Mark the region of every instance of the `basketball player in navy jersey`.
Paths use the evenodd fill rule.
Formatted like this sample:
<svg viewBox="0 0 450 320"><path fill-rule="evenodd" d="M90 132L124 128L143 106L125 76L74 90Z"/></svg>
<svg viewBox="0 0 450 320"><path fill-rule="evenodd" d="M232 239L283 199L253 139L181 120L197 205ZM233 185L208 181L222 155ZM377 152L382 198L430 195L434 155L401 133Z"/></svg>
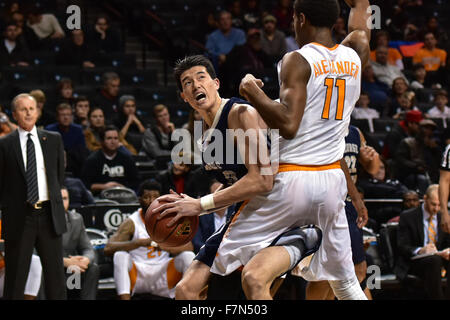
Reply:
<svg viewBox="0 0 450 320"><path fill-rule="evenodd" d="M344 138L346 143L343 160L341 162L341 166L348 168L347 182L348 190L348 195L345 201L345 210L349 227L352 251L352 257L355 268L356 275L368 299L372 299L369 289L365 286L365 282L367 267L365 252L363 244L363 238L362 229L366 224L368 219L367 210L355 186L358 175L358 163L362 166L365 171L372 175L376 173L379 169L380 163L379 155L374 148L367 145L364 135L357 127L350 125L348 135ZM307 289L306 296L308 300L330 300L334 299L334 295L327 281L320 281L318 282L309 282Z"/></svg>
<svg viewBox="0 0 450 320"><path fill-rule="evenodd" d="M255 109L247 102L237 98L225 99L220 97L218 91L220 83L209 60L203 56L191 56L177 62L174 72L177 83L181 93L181 97L200 113L206 128L214 129L222 135L224 143L215 151L216 155L221 152L223 161L215 161L211 163L204 163L205 170L210 171L223 186L221 190L200 199L194 199L182 193L182 199L174 195L163 196L158 200L171 202L153 210L168 214L175 211L177 215L169 225L185 212L197 212L197 214L216 208L220 208L236 203L236 211L232 218L210 237L202 248L176 288L176 299L200 299L202 291L207 284L210 277L210 268L216 255L217 250L230 225L249 200L260 194L268 193L272 188L273 178L266 138L261 132L267 127ZM298 259L317 250L320 243L320 230L314 227L306 227L293 231L294 242L286 243L281 236L277 243L289 246L300 246L302 253ZM234 137L228 137L226 129L242 130L246 132L254 131L256 140L252 139L245 139L245 145L238 144ZM238 299L244 296L239 288L231 287L232 293L228 292L221 287L216 291L221 291L222 295L214 295L214 298ZM310 244L298 244L305 239L308 232L315 233L317 241ZM203 140L201 150L205 151L207 147L215 142L212 136L205 136ZM232 161L228 162L227 155L231 145L234 153ZM252 149L256 152L256 164L249 161L253 155L248 154ZM266 150L253 149L252 144ZM240 274L237 279L240 288ZM252 236L249 231L245 236ZM210 290L207 297L211 298ZM227 281L221 283L226 286Z"/></svg>

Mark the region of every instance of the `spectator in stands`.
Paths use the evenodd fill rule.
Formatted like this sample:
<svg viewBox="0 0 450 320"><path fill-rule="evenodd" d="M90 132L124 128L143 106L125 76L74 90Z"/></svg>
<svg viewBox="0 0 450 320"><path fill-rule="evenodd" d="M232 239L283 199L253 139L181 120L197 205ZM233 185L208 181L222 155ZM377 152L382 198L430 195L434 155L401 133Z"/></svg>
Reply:
<svg viewBox="0 0 450 320"><path fill-rule="evenodd" d="M278 28L283 32L287 34L291 28L291 24L293 23L293 5L292 0L279 0L277 4L277 5L272 12L272 15L277 19L278 23Z"/></svg>
<svg viewBox="0 0 450 320"><path fill-rule="evenodd" d="M289 52L294 51L299 49L299 47L295 39L295 33L293 24L292 22L291 27L286 34L286 48L287 52Z"/></svg>
<svg viewBox="0 0 450 320"><path fill-rule="evenodd" d="M86 35L86 39L88 44L90 48L96 48L96 51L103 54L107 54L113 52L122 52L122 44L120 34L110 26L110 22L108 16L101 14L96 17L94 25L89 28Z"/></svg>
<svg viewBox="0 0 450 320"><path fill-rule="evenodd" d="M372 66L369 64L367 64L362 73L362 78L361 89L369 94L369 97L372 105L380 114L384 111L384 107L387 105L389 100L388 95L389 87L385 84L377 80L375 77Z"/></svg>
<svg viewBox="0 0 450 320"><path fill-rule="evenodd" d="M82 128L84 131L89 125L89 121L88 117L90 109L90 104L89 99L85 96L77 96L79 97L75 98L73 106L74 106L74 123L79 125L83 127Z"/></svg>
<svg viewBox="0 0 450 320"><path fill-rule="evenodd" d="M199 250L205 243L208 238L213 234L229 219L233 209L234 209L234 205L230 207L221 209L214 212L210 214L200 216L198 229L192 241L194 252L197 254ZM210 193L214 193L222 184L216 180L212 180L211 184L209 189Z"/></svg>
<svg viewBox="0 0 450 320"><path fill-rule="evenodd" d="M75 99L73 95L74 89L72 80L69 78L63 78L58 81L56 88L56 105L60 104L61 103L66 103L70 105L72 105Z"/></svg>
<svg viewBox="0 0 450 320"><path fill-rule="evenodd" d="M115 126L119 128L121 137L124 137L127 141L133 145L136 150L140 150L142 145L142 141L143 135L146 129L136 112L136 100L134 96L130 95L122 95L119 100L119 108L117 116L114 122Z"/></svg>
<svg viewBox="0 0 450 320"><path fill-rule="evenodd" d="M233 27L243 29L244 27L244 17L243 12L242 5L240 0L232 0L229 6L229 12L231 13L232 17L232 25Z"/></svg>
<svg viewBox="0 0 450 320"><path fill-rule="evenodd" d="M33 30L36 35L41 41L45 39L61 39L65 37L65 32L61 27L59 23L57 18L52 13L43 14L40 7L34 6L28 14L27 26Z"/></svg>
<svg viewBox="0 0 450 320"><path fill-rule="evenodd" d="M446 79L447 75L445 70L447 58L447 53L445 50L437 48L437 41L434 34L430 32L424 35L424 47L417 51L413 58L413 63L415 64L419 63L423 64L427 72L427 80L432 83L438 83L442 85L446 83Z"/></svg>
<svg viewBox="0 0 450 320"><path fill-rule="evenodd" d="M85 229L84 221L82 216L74 210L69 210L70 204L69 193L66 187L62 187L61 194L64 206L65 212L67 231L63 234L62 238L64 254L64 263L66 278L68 278L74 273L80 273L81 279L79 295L80 300L96 300L99 272L99 268L95 261L95 253ZM71 298L72 296L69 291L68 297Z"/></svg>
<svg viewBox="0 0 450 320"><path fill-rule="evenodd" d="M450 118L450 109L447 105L448 101L448 96L446 91L444 90L437 90L434 96L434 102L435 106L429 110L426 114L427 117L432 118L440 118L445 119Z"/></svg>
<svg viewBox="0 0 450 320"><path fill-rule="evenodd" d="M107 72L102 75L102 87L97 93L93 100L93 105L101 107L104 112L105 117L108 122L113 120L114 116L117 111L119 102L118 101L119 97L120 83L120 78L118 74L114 72Z"/></svg>
<svg viewBox="0 0 450 320"><path fill-rule="evenodd" d="M171 135L175 128L175 126L170 120L170 116L168 108L165 105L159 104L154 107L153 112L154 117L156 121L156 124L145 130L142 141L142 151L151 159L155 159L160 156L171 156L171 151L174 145L171 139Z"/></svg>
<svg viewBox="0 0 450 320"><path fill-rule="evenodd" d="M426 75L427 73L425 68L423 64L419 63L418 63L413 66L414 78L410 85L411 89L416 90L420 89L424 89L426 85L425 83L426 79Z"/></svg>
<svg viewBox="0 0 450 320"><path fill-rule="evenodd" d="M84 130L84 135L87 147L91 151L96 151L101 149L102 143L101 137L101 133L105 128L105 120L103 110L99 107L94 107L90 109L88 116L89 122L89 127ZM133 146L127 142L124 138L119 135L119 151L132 155L136 155L137 153Z"/></svg>
<svg viewBox="0 0 450 320"><path fill-rule="evenodd" d="M332 35L333 39L336 43L340 43L344 40L347 35L346 24L346 20L342 17L338 17L335 24L333 28Z"/></svg>
<svg viewBox="0 0 450 320"><path fill-rule="evenodd" d="M415 54L413 58L413 63L415 64L419 63L423 64L427 72L438 71L440 67L445 67L447 58L447 54L444 50L436 48L437 42L435 35L431 32L429 32L424 35L424 47Z"/></svg>
<svg viewBox="0 0 450 320"><path fill-rule="evenodd" d="M210 57L213 63L216 70L219 70L220 66L224 64L226 60L226 55L237 45L242 45L245 43L246 39L244 31L240 29L232 27L232 19L231 14L227 11L220 11L218 18L218 29L213 32L207 37L206 46L208 56Z"/></svg>
<svg viewBox="0 0 450 320"><path fill-rule="evenodd" d="M39 114L39 116L38 120L36 124L37 127L45 127L50 124L54 123L56 120L55 116L53 112L49 111L49 109L45 107L46 100L46 96L42 90L36 89L38 90L31 90L30 95L34 97L37 102L37 106Z"/></svg>
<svg viewBox="0 0 450 320"><path fill-rule="evenodd" d="M444 153L442 154L442 158L440 167L439 188L439 196L441 211L441 220L440 224L444 232L450 233L450 217L448 211L448 205L450 186L450 145L449 147L450 142L446 141L447 142Z"/></svg>
<svg viewBox="0 0 450 320"><path fill-rule="evenodd" d="M430 183L438 182L440 158L441 152L438 141L433 136L433 132L437 125L431 120L425 119L420 122L420 129L418 135L414 137L409 137L405 138L401 141L395 154L395 159L398 179L404 183L409 189L418 190L420 194L424 194L426 189Z"/></svg>
<svg viewBox="0 0 450 320"><path fill-rule="evenodd" d="M375 47L378 48L379 46L383 46L388 48L388 55L387 60L388 64L395 66L397 66L400 70L404 70L403 58L401 54L397 49L389 47L389 34L386 30L381 30L376 33L375 40ZM376 61L376 50L372 50L370 54L370 58L372 61Z"/></svg>
<svg viewBox="0 0 450 320"><path fill-rule="evenodd" d="M417 192L413 190L408 190L403 194L402 199L403 199L402 204L402 209L401 211L403 211L414 208L419 208L420 204L419 196ZM400 214L388 220L388 223L399 223L400 218Z"/></svg>
<svg viewBox="0 0 450 320"><path fill-rule="evenodd" d="M231 95L238 95L240 81L248 72L258 77L263 77L265 69L270 68L273 64L273 58L266 54L262 48L262 38L260 29L252 28L247 31L247 40L245 44L241 46L235 46L227 56L222 73L222 91L227 92Z"/></svg>
<svg viewBox="0 0 450 320"><path fill-rule="evenodd" d="M9 117L3 112L3 108L4 107L0 106L0 137L7 135L13 131L17 129L17 125L10 121Z"/></svg>
<svg viewBox="0 0 450 320"><path fill-rule="evenodd" d="M13 21L7 22L3 31L3 38L0 44L0 66L29 66L30 62L30 53L28 49L24 44L17 40L18 35L17 32L17 27Z"/></svg>
<svg viewBox="0 0 450 320"><path fill-rule="evenodd" d="M51 131L57 132L61 135L64 144L64 148L67 153L67 165L68 171L72 172L76 176L80 176L83 165L88 153L83 133L82 126L73 123L73 114L72 107L66 103L62 103L57 106L56 115L57 122L49 125L44 129Z"/></svg>
<svg viewBox="0 0 450 320"><path fill-rule="evenodd" d="M139 175L133 158L128 154L118 151L120 146L119 137L119 132L117 128L113 126L108 126L100 132L100 136L102 143L102 148L92 153L86 160L82 176L86 187L91 190L94 195L98 195L103 190L115 187L127 187L135 190L137 186Z"/></svg>
<svg viewBox="0 0 450 320"><path fill-rule="evenodd" d="M244 29L247 30L251 28L260 28L261 26L261 21L260 21L262 14L260 6L259 0L244 0Z"/></svg>
<svg viewBox="0 0 450 320"><path fill-rule="evenodd" d="M393 81L400 76L406 80L406 78L398 67L388 64L388 47L384 46L379 46L376 50L376 60L371 62L371 63L375 77L381 82L385 84L390 87L393 85Z"/></svg>
<svg viewBox="0 0 450 320"><path fill-rule="evenodd" d="M415 96L414 92L410 91L406 92L404 92L396 101L397 103L393 105L399 104L398 105L396 109L392 110L393 112L392 118L395 119L404 119L407 112L411 110L419 110L417 106L415 106Z"/></svg>
<svg viewBox="0 0 450 320"><path fill-rule="evenodd" d="M420 38L424 38L426 34L430 32L434 34L438 41L438 45L442 48L448 48L449 46L449 36L445 29L440 26L437 17L433 16L430 16L426 22L425 26L423 28L420 33Z"/></svg>
<svg viewBox="0 0 450 320"><path fill-rule="evenodd" d="M400 216L397 238L398 246L400 254L397 259L395 271L399 279L404 280L408 273L415 275L422 279L425 291L429 299L450 299L450 275L449 273L450 235L442 230L440 226L440 219L438 190L439 186L435 184L428 187L424 199L424 203L418 208L411 209L403 212ZM447 280L447 288L444 295L444 289L442 286L442 268L446 268ZM414 257L423 254L433 254L419 259L414 259Z"/></svg>
<svg viewBox="0 0 450 320"><path fill-rule="evenodd" d="M370 98L367 92L362 92L358 101L352 113L352 117L356 119L375 119L380 117L380 115L378 111L377 110L370 107Z"/></svg>
<svg viewBox="0 0 450 320"><path fill-rule="evenodd" d="M406 113L405 119L400 121L388 134L386 138L383 152L383 156L387 159L393 158L398 147L402 139L415 136L420 130L419 123L423 118L421 111L413 110Z"/></svg>
<svg viewBox="0 0 450 320"><path fill-rule="evenodd" d="M204 14L201 17L198 21L196 29L197 32L193 35L194 39L198 41L199 42L198 46L203 47L207 40L207 37L218 28L218 25L214 11L209 11Z"/></svg>
<svg viewBox="0 0 450 320"><path fill-rule="evenodd" d="M81 275L80 288L68 288L68 299L95 300L96 298L99 274L99 268L95 261L95 254L84 226L83 218L80 214L73 210L68 211L70 206L69 193L67 189L64 185L61 190L61 194L64 206L65 212L67 230L62 237L62 243L64 252L63 257L65 273L68 281L72 274L77 273ZM79 289L77 297L71 292L73 289Z"/></svg>
<svg viewBox="0 0 450 320"><path fill-rule="evenodd" d="M363 175L357 184L364 190L365 197L373 199L382 198L401 198L404 193L409 189L398 180L391 178L390 168L387 162L384 157L380 156L381 163L378 172L375 174L367 176L369 177Z"/></svg>
<svg viewBox="0 0 450 320"><path fill-rule="evenodd" d="M66 65L77 66L85 68L91 68L95 67L98 59L96 51L93 49L94 47L88 44L85 40L85 36L83 30L79 29L74 29L76 30L71 31L71 35L70 39L66 39L64 43L62 44L59 52L56 57L56 63L59 65Z"/></svg>
<svg viewBox="0 0 450 320"><path fill-rule="evenodd" d="M201 167L194 170L191 164L179 163L181 164L172 163L168 169L162 171L157 175L156 179L161 185L162 194L168 194L171 189L179 193L183 193L191 195L195 198L206 194L209 186L209 180Z"/></svg>
<svg viewBox="0 0 450 320"><path fill-rule="evenodd" d="M33 30L26 25L25 22L24 14L20 12L14 12L11 16L12 22L13 20L16 25L17 41L21 43L21 45L25 46L32 50L39 47L38 45L39 39L36 35Z"/></svg>
<svg viewBox="0 0 450 320"><path fill-rule="evenodd" d="M286 44L286 39L285 34L281 31L277 29L277 20L274 16L270 15L266 15L263 19L263 27L261 37L261 45L262 49L271 59L272 63L277 63L284 55L287 51Z"/></svg>

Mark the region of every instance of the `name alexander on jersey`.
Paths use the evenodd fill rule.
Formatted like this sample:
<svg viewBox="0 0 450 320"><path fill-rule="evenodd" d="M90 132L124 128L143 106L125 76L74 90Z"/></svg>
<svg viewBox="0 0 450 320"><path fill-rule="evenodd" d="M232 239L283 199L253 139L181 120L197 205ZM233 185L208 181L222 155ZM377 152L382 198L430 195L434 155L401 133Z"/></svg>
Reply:
<svg viewBox="0 0 450 320"><path fill-rule="evenodd" d="M360 67L354 62L346 61L324 60L326 59L313 63L314 72L314 76L317 77L323 75L331 74L340 75L348 75L356 79L360 71Z"/></svg>

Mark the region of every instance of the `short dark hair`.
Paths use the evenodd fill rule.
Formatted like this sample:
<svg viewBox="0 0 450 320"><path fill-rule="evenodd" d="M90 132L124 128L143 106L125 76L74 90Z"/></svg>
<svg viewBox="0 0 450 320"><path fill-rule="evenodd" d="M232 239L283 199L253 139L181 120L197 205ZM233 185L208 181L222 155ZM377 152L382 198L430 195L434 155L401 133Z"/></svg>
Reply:
<svg viewBox="0 0 450 320"><path fill-rule="evenodd" d="M182 86L180 76L181 78L182 73L196 66L204 66L213 80L217 77L213 66L210 60L206 57L202 55L194 55L192 56L188 56L182 59L180 59L176 62L174 70L174 76L179 90L182 91Z"/></svg>
<svg viewBox="0 0 450 320"><path fill-rule="evenodd" d="M302 12L314 27L323 27L332 28L338 18L340 14L340 8L339 4L337 0L323 0L319 1L315 0L296 0L294 6L295 13L298 17Z"/></svg>
<svg viewBox="0 0 450 320"><path fill-rule="evenodd" d="M116 126L112 125L108 125L102 130L100 130L99 135L99 136L102 142L103 140L104 142L105 138L106 132L111 131L117 131L115 132L119 133L119 129Z"/></svg>
<svg viewBox="0 0 450 320"><path fill-rule="evenodd" d="M77 104L82 101L88 101L89 103L89 98L87 96L81 95L75 98L73 103L73 107L76 107Z"/></svg>
<svg viewBox="0 0 450 320"><path fill-rule="evenodd" d="M159 192L161 194L162 187L161 184L154 179L148 179L141 183L139 186L137 194L140 198L144 192L144 190L155 190Z"/></svg>

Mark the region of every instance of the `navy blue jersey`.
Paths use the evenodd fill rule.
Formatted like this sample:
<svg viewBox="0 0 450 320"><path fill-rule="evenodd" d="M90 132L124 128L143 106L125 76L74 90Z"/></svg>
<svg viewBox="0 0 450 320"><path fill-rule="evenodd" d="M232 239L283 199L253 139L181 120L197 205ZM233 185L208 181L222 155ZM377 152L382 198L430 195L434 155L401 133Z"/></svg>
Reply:
<svg viewBox="0 0 450 320"><path fill-rule="evenodd" d="M360 147L361 147L361 140L359 130L355 126L349 125L349 132L345 139L346 146L345 147L344 158L346 162L349 169L350 174L354 183L356 183L357 177L357 165Z"/></svg>
<svg viewBox="0 0 450 320"><path fill-rule="evenodd" d="M221 155L217 152L215 152L213 147L211 154L214 159L214 163L205 163L205 155L202 157L205 170L213 174L214 178L224 185L224 187L228 187L232 185L244 176L248 171L244 163L241 158L233 137L228 137L225 130L229 129L228 122L228 116L232 108L234 103L245 104L249 104L248 102L237 98L231 98L224 106L218 122L214 129L219 130L223 141L221 150ZM214 142L216 138L213 134L208 145L217 147L221 144L214 145ZM233 155L230 154L232 149Z"/></svg>

